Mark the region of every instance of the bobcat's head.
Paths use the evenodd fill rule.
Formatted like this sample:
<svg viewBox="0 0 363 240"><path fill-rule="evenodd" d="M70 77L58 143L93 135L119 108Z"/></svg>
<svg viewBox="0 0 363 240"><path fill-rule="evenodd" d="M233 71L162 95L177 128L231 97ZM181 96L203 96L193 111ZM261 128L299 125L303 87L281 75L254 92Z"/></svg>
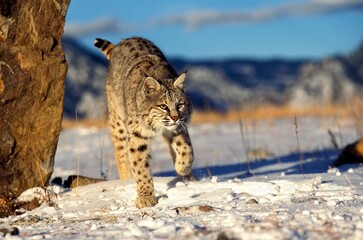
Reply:
<svg viewBox="0 0 363 240"><path fill-rule="evenodd" d="M186 73L183 73L175 79L157 80L151 77L145 78L143 86L144 95L149 99L151 103L149 115L154 121L158 122L160 127L163 127L171 130L175 129L178 125L182 125L189 122L192 110L190 102L186 95L185 90L185 83Z"/></svg>

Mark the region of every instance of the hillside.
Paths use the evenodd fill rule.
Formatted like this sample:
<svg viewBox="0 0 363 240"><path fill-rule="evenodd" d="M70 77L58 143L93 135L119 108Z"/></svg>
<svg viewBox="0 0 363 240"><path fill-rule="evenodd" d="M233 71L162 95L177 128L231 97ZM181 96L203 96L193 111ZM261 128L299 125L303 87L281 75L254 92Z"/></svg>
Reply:
<svg viewBox="0 0 363 240"><path fill-rule="evenodd" d="M75 117L76 109L77 111L78 117L97 118L104 116L106 113L105 82L107 71L107 60L101 56L97 55L90 51L80 44L75 39L63 37L62 44L68 64L68 70L65 83L64 112L65 117L71 118Z"/></svg>
<svg viewBox="0 0 363 240"><path fill-rule="evenodd" d="M318 62L304 64L296 77L297 81L288 91L288 102L291 106L296 107L316 106L317 105L323 106L331 103L335 104L339 103L341 104L348 103L353 97L360 97L363 89L363 43L356 51L349 55L332 57L324 59Z"/></svg>
<svg viewBox="0 0 363 240"><path fill-rule="evenodd" d="M257 106L261 104L288 105L302 107L306 106L345 102L358 95L362 88L363 76L363 44L359 49L350 55L331 57L320 61L304 60L293 60L271 59L267 60L245 59L203 60L191 60L176 58L168 59L178 73L188 69L188 93L192 101L194 108L201 110L212 110L224 112L234 108L238 109ZM76 111L79 118L99 118L105 116L106 112L105 83L107 72L107 61L103 56L96 54L78 43L76 39L65 37L62 42L69 66L66 82L64 117L74 119Z"/></svg>

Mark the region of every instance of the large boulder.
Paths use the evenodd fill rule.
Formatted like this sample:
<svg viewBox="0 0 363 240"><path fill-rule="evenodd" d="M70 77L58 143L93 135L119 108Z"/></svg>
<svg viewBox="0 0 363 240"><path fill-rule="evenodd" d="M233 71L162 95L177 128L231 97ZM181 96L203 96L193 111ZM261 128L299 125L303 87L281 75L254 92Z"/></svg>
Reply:
<svg viewBox="0 0 363 240"><path fill-rule="evenodd" d="M46 185L53 171L54 157L61 128L61 124L63 107L64 81L67 69L67 64L60 42L63 32L66 14L70 0L55 0L51 1L33 0L0 0L0 197L11 198L17 197L20 193L29 188Z"/></svg>

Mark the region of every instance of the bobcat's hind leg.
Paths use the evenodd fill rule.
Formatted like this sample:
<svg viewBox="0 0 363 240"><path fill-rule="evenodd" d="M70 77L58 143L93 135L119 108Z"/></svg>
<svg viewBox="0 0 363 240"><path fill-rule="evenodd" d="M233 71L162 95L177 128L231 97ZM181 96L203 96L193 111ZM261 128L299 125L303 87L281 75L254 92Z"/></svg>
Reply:
<svg viewBox="0 0 363 240"><path fill-rule="evenodd" d="M132 177L129 159L128 158L127 144L128 138L126 128L124 122L119 118L115 117L111 118L110 116L110 120L109 127L114 148L116 164L120 179L128 179Z"/></svg>
<svg viewBox="0 0 363 240"><path fill-rule="evenodd" d="M130 165L128 157L127 143L128 139L128 133L124 119L122 117L122 109L119 107L123 104L120 104L111 86L107 84L106 89L108 102L109 118L109 128L114 148L116 164L120 179L128 179L132 177Z"/></svg>

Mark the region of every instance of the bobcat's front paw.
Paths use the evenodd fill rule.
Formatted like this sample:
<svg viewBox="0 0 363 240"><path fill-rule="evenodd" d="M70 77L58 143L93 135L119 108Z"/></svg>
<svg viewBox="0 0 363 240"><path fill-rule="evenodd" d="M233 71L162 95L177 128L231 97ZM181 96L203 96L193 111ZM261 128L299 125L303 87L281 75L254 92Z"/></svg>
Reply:
<svg viewBox="0 0 363 240"><path fill-rule="evenodd" d="M150 196L137 196L136 201L136 207L138 208L151 207L157 204L157 200L154 194Z"/></svg>
<svg viewBox="0 0 363 240"><path fill-rule="evenodd" d="M184 163L182 164L176 163L175 165L175 169L178 175L182 176L186 176L190 174L192 169L192 165L191 164L185 165Z"/></svg>

